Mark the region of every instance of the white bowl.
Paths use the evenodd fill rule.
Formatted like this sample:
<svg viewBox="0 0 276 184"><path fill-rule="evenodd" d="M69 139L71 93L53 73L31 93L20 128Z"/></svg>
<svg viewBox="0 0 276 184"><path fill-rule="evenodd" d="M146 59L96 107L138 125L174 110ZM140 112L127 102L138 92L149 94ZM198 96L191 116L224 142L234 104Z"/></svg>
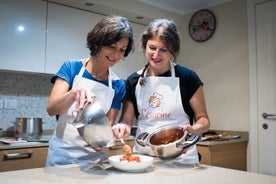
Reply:
<svg viewBox="0 0 276 184"><path fill-rule="evenodd" d="M110 164L115 168L122 171L131 172L138 172L142 171L150 166L153 162L153 157L142 155L133 155L135 156L139 156L141 161L142 162L136 162L120 161L120 158L124 155L116 155L108 158Z"/></svg>

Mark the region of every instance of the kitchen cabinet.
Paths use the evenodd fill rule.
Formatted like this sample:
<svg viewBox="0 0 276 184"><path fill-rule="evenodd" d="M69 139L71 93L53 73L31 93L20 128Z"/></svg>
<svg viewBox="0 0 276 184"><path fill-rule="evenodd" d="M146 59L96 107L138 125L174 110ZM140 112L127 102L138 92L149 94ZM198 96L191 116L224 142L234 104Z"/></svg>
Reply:
<svg viewBox="0 0 276 184"><path fill-rule="evenodd" d="M90 56L90 52L86 45L86 40L87 34L103 16L98 14L70 7L45 1L29 0L9 0L0 1L0 22L1 26L0 33L1 36L0 49L1 58L0 69L17 71L21 71L52 74L57 72L60 67L65 60L86 58ZM136 50L117 64L111 69L120 77L126 79L129 74L142 68L145 64L144 55L140 48L140 37L146 26L130 22L135 36L135 44ZM19 31L17 26L25 26L25 31Z"/></svg>
<svg viewBox="0 0 276 184"><path fill-rule="evenodd" d="M51 3L48 3L47 31L46 59L46 63L45 70L46 73L56 73L64 61L70 59L79 59L90 56L90 50L86 46L86 38L88 33L103 16L89 12L73 8Z"/></svg>
<svg viewBox="0 0 276 184"><path fill-rule="evenodd" d="M86 57L90 57L90 50L86 46L86 40L87 34L96 24L104 16L81 10L52 3L48 3L47 33L46 58L46 68L45 66L46 73L56 73L64 61L70 59L80 59ZM144 55L141 51L140 46L140 39L141 35L145 28L145 26L140 24L130 22L133 29L135 39L134 42L136 50L117 64L111 68L120 78L126 79L131 73L140 69L145 65Z"/></svg>
<svg viewBox="0 0 276 184"><path fill-rule="evenodd" d="M201 142L197 143L197 147L198 151L201 155L201 164L209 165L227 168L241 170L246 171L247 169L247 140L241 139L237 139L239 140L219 141L208 141L200 143Z"/></svg>
<svg viewBox="0 0 276 184"><path fill-rule="evenodd" d="M0 0L0 26L1 24L0 33L0 52L1 58L0 69L9 70L23 71L36 72L44 72L45 54L46 25L46 10L47 4L45 1L31 0Z"/></svg>
<svg viewBox="0 0 276 184"><path fill-rule="evenodd" d="M0 172L7 171L17 170L34 168L45 167L48 151L48 147L31 147L29 148L21 148L13 149L1 150L0 153L0 159L1 157L0 164Z"/></svg>

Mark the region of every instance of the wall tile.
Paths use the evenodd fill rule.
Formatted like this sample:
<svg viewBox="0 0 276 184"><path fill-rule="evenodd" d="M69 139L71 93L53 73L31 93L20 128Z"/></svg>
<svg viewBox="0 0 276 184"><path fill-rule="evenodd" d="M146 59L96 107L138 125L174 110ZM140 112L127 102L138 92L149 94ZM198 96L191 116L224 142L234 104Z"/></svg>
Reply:
<svg viewBox="0 0 276 184"><path fill-rule="evenodd" d="M7 130L8 128L13 126L13 122L15 122L16 117L37 117L42 118L44 123L43 126L44 129L54 129L56 125L56 121L55 117L50 117L46 111L46 107L50 92L52 88L52 84L50 82L52 75L32 73L27 73L8 71L0 71L0 100L17 100L17 109L10 109L0 108L0 126L3 130Z"/></svg>

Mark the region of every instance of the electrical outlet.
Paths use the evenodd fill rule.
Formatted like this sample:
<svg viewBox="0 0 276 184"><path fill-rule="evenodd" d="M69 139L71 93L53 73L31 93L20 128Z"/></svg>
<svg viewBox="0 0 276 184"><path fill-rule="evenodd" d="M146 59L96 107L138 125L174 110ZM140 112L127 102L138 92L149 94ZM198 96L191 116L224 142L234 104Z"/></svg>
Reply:
<svg viewBox="0 0 276 184"><path fill-rule="evenodd" d="M5 100L4 103L4 108L7 109L16 109L17 107L17 101L15 100Z"/></svg>

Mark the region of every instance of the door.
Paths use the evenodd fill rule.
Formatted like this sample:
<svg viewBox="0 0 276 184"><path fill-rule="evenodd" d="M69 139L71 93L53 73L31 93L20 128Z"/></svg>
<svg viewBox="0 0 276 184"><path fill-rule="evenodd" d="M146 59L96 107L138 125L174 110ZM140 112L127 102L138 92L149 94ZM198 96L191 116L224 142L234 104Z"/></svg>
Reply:
<svg viewBox="0 0 276 184"><path fill-rule="evenodd" d="M257 125L257 132L258 153L259 169L259 173L267 174L276 176L276 0L272 1L268 1L263 3L257 4L256 9L256 56L257 78Z"/></svg>

